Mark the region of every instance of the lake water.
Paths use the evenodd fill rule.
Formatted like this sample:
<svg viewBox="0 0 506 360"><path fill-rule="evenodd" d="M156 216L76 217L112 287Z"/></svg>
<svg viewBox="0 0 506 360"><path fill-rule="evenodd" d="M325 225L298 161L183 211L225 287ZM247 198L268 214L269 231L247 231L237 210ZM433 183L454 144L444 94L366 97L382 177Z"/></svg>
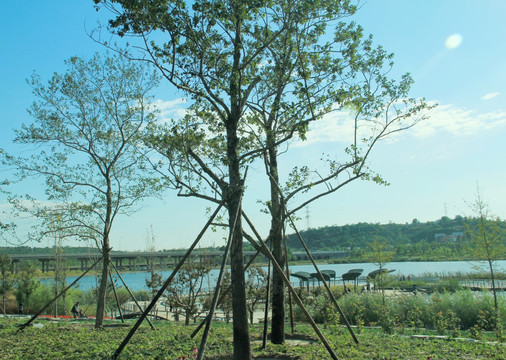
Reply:
<svg viewBox="0 0 506 360"><path fill-rule="evenodd" d="M384 266L388 270L394 269L393 275L404 276L418 277L428 273L446 274L457 273L470 273L478 271L487 271L488 266L486 262L450 261L440 261L436 262L395 262L389 263ZM336 278L340 279L342 274L346 273L349 269L364 269L362 275L366 275L379 267L371 263L351 263L349 264L327 264L319 265L319 270L334 270L336 273ZM126 272L121 274L128 286L132 290L137 290L148 289L144 280L148 277L148 272L140 272L128 273ZM95 276L85 276L79 282L79 288L83 290L87 290L98 286L98 278ZM312 265L295 265L290 267L290 272L294 273L299 271L303 271L311 273L316 272ZM496 261L496 270L502 272L506 272L506 260ZM209 278L205 280L205 283L213 283L219 272L218 268L211 271ZM163 281L170 275L171 271L161 271ZM70 285L78 276L68 276L66 282ZM299 280L292 277L291 280L294 285L299 285ZM114 275L115 281L119 286L122 286L120 279ZM52 281L52 279L43 279L42 282L47 283Z"/></svg>

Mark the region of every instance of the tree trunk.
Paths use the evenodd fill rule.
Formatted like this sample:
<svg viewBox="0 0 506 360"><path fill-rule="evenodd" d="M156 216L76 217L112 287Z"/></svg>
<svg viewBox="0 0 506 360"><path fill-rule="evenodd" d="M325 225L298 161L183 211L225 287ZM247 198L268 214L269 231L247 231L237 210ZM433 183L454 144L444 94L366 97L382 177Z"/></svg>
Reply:
<svg viewBox="0 0 506 360"><path fill-rule="evenodd" d="M242 231L240 217L238 217L233 234L231 249L231 276L232 294L233 316L234 350L234 360L244 360L251 359L251 350L249 340L248 318L247 313L244 268L243 256ZM229 214L231 219L230 226L233 226L233 220L237 210L240 205L237 201L232 201L229 207Z"/></svg>
<svg viewBox="0 0 506 360"><path fill-rule="evenodd" d="M95 328L97 329L103 327L103 322L105 311L105 306L107 289L109 269L110 255L110 251L109 242L108 238L104 238L104 245L102 250L103 256L103 262L101 278L98 294L97 304L96 317Z"/></svg>
<svg viewBox="0 0 506 360"><path fill-rule="evenodd" d="M243 243L241 208L242 182L239 169L239 161L237 157L236 151L238 140L235 126L232 121L228 130L228 158L230 162L229 169L229 186L226 194L227 198L230 231L232 231L231 247L230 249L232 301L234 360L248 360L252 358L249 336L246 295L246 288L244 268Z"/></svg>
<svg viewBox="0 0 506 360"><path fill-rule="evenodd" d="M493 268L493 262L490 260L488 261L489 265L490 273L491 275L492 289L494 300L494 304L496 315L498 314L498 305L496 292L495 281L495 276ZM496 320L498 321L499 319L497 318Z"/></svg>
<svg viewBox="0 0 506 360"><path fill-rule="evenodd" d="M241 206L243 187L240 170L240 163L237 153L239 141L237 133L237 126L242 114L242 99L240 90L241 82L241 66L240 62L242 47L241 28L242 24L239 15L235 27L234 48L232 73L230 79L230 97L231 103L230 113L226 121L227 141L227 156L229 176L229 183L224 194L228 209L230 230L232 233L230 253L231 271L231 280L233 327L234 360L248 360L252 359L251 347L249 339L249 334L244 266Z"/></svg>
<svg viewBox="0 0 506 360"><path fill-rule="evenodd" d="M274 271L272 281L272 325L271 342L274 344L282 344L285 340L285 303L284 284L282 275L278 271ZM272 237L272 251L274 257L283 270L285 266L285 258L282 243L282 238L281 231L278 229Z"/></svg>
<svg viewBox="0 0 506 360"><path fill-rule="evenodd" d="M106 211L103 235L102 245L103 263L102 272L97 302L97 306L95 328L97 329L102 327L105 311L107 288L109 271L110 261L110 254L111 250L109 238L112 220L112 189L110 175L107 173L105 179L107 184L106 203Z"/></svg>
<svg viewBox="0 0 506 360"><path fill-rule="evenodd" d="M243 253L243 242L242 233L241 218L240 215L235 223L235 228L233 231L231 247L231 278L232 294L234 346L234 360L246 360L251 359L251 351L249 339L248 318L247 314L246 299ZM232 229L235 216L240 208L240 193L238 190L229 203L229 207L230 225Z"/></svg>
<svg viewBox="0 0 506 360"><path fill-rule="evenodd" d="M270 214L271 212L271 227L269 237L272 243L272 252L275 259L283 270L285 267L286 257L284 253L282 234L283 224L283 206L280 193L277 160L277 155L274 144L275 140L272 135L272 131L267 134L269 172L271 199ZM278 271L274 271L272 279L272 325L271 342L275 344L283 344L285 340L285 290L283 276Z"/></svg>

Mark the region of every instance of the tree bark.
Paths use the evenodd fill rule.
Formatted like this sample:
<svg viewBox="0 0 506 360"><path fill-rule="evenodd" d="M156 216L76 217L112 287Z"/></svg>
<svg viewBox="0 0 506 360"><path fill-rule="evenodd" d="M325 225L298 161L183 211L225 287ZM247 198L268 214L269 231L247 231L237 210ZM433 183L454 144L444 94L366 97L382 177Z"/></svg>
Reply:
<svg viewBox="0 0 506 360"><path fill-rule="evenodd" d="M240 211L240 204L235 194L229 204L229 211L231 231L233 231L231 247L231 275L232 297L233 310L234 360L244 360L251 359L251 349L249 340L248 317L247 315L246 298L243 253L242 227L240 217L236 220L234 229L232 230L233 223L238 210ZM237 190L236 194L240 194Z"/></svg>
<svg viewBox="0 0 506 360"><path fill-rule="evenodd" d="M249 335L246 296L246 289L244 269L243 248L242 223L240 214L241 206L241 198L242 186L239 169L239 162L236 155L229 167L230 184L227 203L228 207L230 231L233 231L231 245L231 283L232 293L234 348L234 360L246 360L251 359L251 349L249 339ZM232 136L230 140L234 141Z"/></svg>
<svg viewBox="0 0 506 360"><path fill-rule="evenodd" d="M492 290L494 299L494 305L496 314L497 316L498 310L498 305L496 291L495 280L495 276L493 266L493 262L490 260L488 260L491 277L492 286Z"/></svg>
<svg viewBox="0 0 506 360"><path fill-rule="evenodd" d="M235 26L234 50L232 72L230 78L230 114L226 120L227 142L227 156L229 176L229 183L224 195L228 206L229 222L229 227L232 234L230 253L231 259L231 286L232 292L234 360L248 360L252 359L251 347L249 337L244 266L241 207L243 187L240 170L240 162L237 154L239 141L237 129L242 113L240 64L242 47L241 29L242 25L239 14Z"/></svg>
<svg viewBox="0 0 506 360"><path fill-rule="evenodd" d="M285 300L283 275L276 270L273 272L272 285L272 325L271 342L275 344L282 344L285 340ZM276 225L273 232L271 232L272 240L272 252L274 257L282 269L284 269L286 257L285 256L282 245L282 234L280 225Z"/></svg>
<svg viewBox="0 0 506 360"><path fill-rule="evenodd" d="M112 191L111 180L108 173L106 173L105 178L107 184L106 201L106 211L103 235L102 244L103 264L100 285L98 294L95 327L97 329L102 327L105 311L107 287L110 262L110 254L111 250L109 237L112 221Z"/></svg>
<svg viewBox="0 0 506 360"><path fill-rule="evenodd" d="M272 254L282 269L284 269L286 264L286 256L284 252L282 237L283 222L283 205L280 194L277 160L277 153L274 144L275 140L272 132L267 132L268 159L268 167L270 184L271 200L270 210L271 214L271 227L269 236L272 242ZM282 274L275 270L272 279L272 319L271 342L275 344L282 344L285 340L285 288Z"/></svg>
<svg viewBox="0 0 506 360"><path fill-rule="evenodd" d="M105 304L107 288L108 280L109 267L110 257L110 252L109 239L104 237L104 245L102 250L103 258L103 262L101 278L98 294L96 315L95 328L97 329L103 327L103 322L105 311Z"/></svg>

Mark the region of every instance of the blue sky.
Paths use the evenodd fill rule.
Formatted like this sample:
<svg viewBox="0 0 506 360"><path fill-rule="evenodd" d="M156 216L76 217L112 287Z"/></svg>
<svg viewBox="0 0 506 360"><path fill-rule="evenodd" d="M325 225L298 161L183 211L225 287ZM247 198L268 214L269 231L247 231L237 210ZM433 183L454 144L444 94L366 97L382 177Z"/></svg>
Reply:
<svg viewBox="0 0 506 360"><path fill-rule="evenodd" d="M410 71L415 81L410 96L424 98L439 105L428 120L391 141L385 141L377 148L371 159L373 167L392 184L388 187L381 187L372 183L356 182L327 198L313 204L301 214L298 224L301 229L360 222L386 223L391 222L404 223L416 218L422 221L436 220L442 216L470 215L465 201L474 201L477 183L493 214L506 218L506 91L506 26L503 19L506 12L506 2L501 0L472 1L468 0L376 0L365 2L354 19L373 35L376 42L395 54L394 78ZM92 0L66 1L62 0L34 1L0 1L0 85L0 147L16 151L11 145L12 129L31 121L26 111L34 99L25 80L34 70L46 80L56 71L65 71L63 61L74 55L86 57L104 49L85 34L95 28L99 19L104 23L108 13L94 11ZM209 205L198 200L176 198L175 194L168 192L164 199L146 202L141 210L129 219L118 219L112 241L114 249L132 250L143 249L148 230L152 228L155 235L157 248L181 248L192 242L205 222L205 209ZM311 162L323 152L333 153L338 147L338 134L330 136L332 128L314 129L313 140L293 149L292 158ZM245 209L255 221L263 235L268 232L268 219L259 213L255 202L264 191L261 182L253 182L245 201ZM173 89L163 84L156 94L164 106L177 99ZM223 244L222 234L212 234L204 239L203 245ZM169 110L180 110L184 103L180 103ZM0 168L0 174L5 175L5 170Z"/></svg>

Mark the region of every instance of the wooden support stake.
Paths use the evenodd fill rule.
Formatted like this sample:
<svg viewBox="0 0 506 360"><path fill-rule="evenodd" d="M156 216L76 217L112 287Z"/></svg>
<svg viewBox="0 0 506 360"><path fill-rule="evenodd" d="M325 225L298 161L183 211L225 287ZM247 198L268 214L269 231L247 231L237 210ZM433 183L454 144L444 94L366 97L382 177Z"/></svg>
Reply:
<svg viewBox="0 0 506 360"><path fill-rule="evenodd" d="M289 292L288 291L289 308L290 316L291 333L293 336L294 332L294 317L293 310L291 293ZM285 252L285 256L287 256L288 255L286 237L283 231L284 248ZM290 274L288 262L288 259L286 259L286 270L287 278L290 279Z"/></svg>
<svg viewBox="0 0 506 360"><path fill-rule="evenodd" d="M123 315L121 309L121 305L119 302L119 301L114 283L110 270L109 272L109 276L111 283L113 291L113 292L116 302L120 316L121 322L124 323L124 320Z"/></svg>
<svg viewBox="0 0 506 360"><path fill-rule="evenodd" d="M271 261L276 270L280 273L282 278L289 290L292 294L296 302L299 306L305 315L307 319L313 328L315 332L329 353L332 359L338 360L337 356L333 350L325 337L318 327L314 320L309 313L294 289L282 268L280 266L268 248L263 241L251 222L247 216L243 212L243 216L254 233L262 248L263 252Z"/></svg>
<svg viewBox="0 0 506 360"><path fill-rule="evenodd" d="M208 314L201 322L191 334L191 338L194 338L196 335L201 329L209 320L209 316ZM251 260L245 265L244 270L246 272L248 268L249 268L256 258L261 252L258 248L256 252L252 257ZM218 301L219 305L231 289L231 286L230 286L224 290L221 295Z"/></svg>
<svg viewBox="0 0 506 360"><path fill-rule="evenodd" d="M263 328L262 345L262 349L266 349L267 338L268 324L269 304L270 292L270 288L271 266L271 262L269 259L268 266L267 284L266 291L266 298L264 310L264 321Z"/></svg>
<svg viewBox="0 0 506 360"><path fill-rule="evenodd" d="M207 321L203 336L202 336L197 357L197 360L202 360L204 357L205 349L212 321L217 304L220 291L221 284L230 248L238 218L240 216L241 206L239 206L233 220L233 226L229 231L229 235L227 243L223 257L219 275L217 281L216 286L208 316L209 320ZM242 202L243 190L242 188L239 200L239 204L243 203ZM246 168L245 176L242 182L244 184L248 169Z"/></svg>
<svg viewBox="0 0 506 360"><path fill-rule="evenodd" d="M319 278L323 279L324 286L328 292L329 296L340 314L346 325L348 330L356 344L360 343L359 342L350 325L345 315L331 291L329 286L325 280L323 276L315 262L310 252L302 238L295 225L291 217L288 214L288 218L290 222L306 252L317 272Z"/></svg>
<svg viewBox="0 0 506 360"><path fill-rule="evenodd" d="M179 270L191 254L196 246L199 242L225 202L222 201L219 205L206 224L199 234L196 239L176 266L152 300L150 304L146 308L125 338L112 356L113 360L117 359L120 354L131 338L139 327L142 322L147 316L151 310L163 293L167 287L168 287Z"/></svg>
<svg viewBox="0 0 506 360"><path fill-rule="evenodd" d="M48 303L34 315L32 317L30 320L23 324L22 324L18 330L18 332L22 330L26 327L40 315L45 310L55 301L64 294L65 294L67 290L71 288L74 285L83 277L97 264L103 259L103 256L102 256L82 274L77 278L59 294Z"/></svg>
<svg viewBox="0 0 506 360"><path fill-rule="evenodd" d="M111 259L111 264L115 270L115 271L132 298L139 309L140 312L144 311L136 299L134 295L131 291L126 283L122 277L120 273L112 261ZM150 318L146 318L147 321L152 329L153 330L155 330L155 328L151 321L148 319Z"/></svg>

